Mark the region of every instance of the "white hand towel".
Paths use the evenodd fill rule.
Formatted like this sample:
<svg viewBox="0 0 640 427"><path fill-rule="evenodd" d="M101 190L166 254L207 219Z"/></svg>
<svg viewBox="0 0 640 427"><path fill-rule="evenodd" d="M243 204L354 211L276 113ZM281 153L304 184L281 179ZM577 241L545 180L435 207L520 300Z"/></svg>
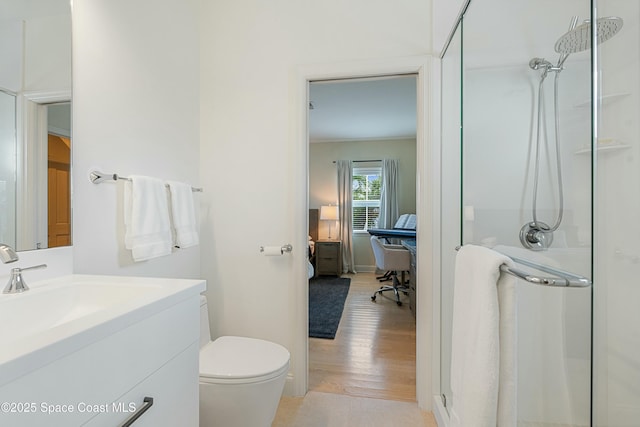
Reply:
<svg viewBox="0 0 640 427"><path fill-rule="evenodd" d="M515 278L499 270L502 263L513 268L513 261L506 256L484 247L464 245L456 256L453 313L451 375L452 405L450 416L450 427L512 427L517 425L516 366L516 313Z"/></svg>
<svg viewBox="0 0 640 427"><path fill-rule="evenodd" d="M199 244L199 237L197 229L193 193L191 185L179 182L169 181L168 183L171 195L171 208L174 231L175 231L175 246L181 248L187 248Z"/></svg>
<svg viewBox="0 0 640 427"><path fill-rule="evenodd" d="M141 176L130 176L130 181L125 181L124 202L125 247L131 250L134 261L141 261L171 254L171 233L166 188L164 182L158 179Z"/></svg>

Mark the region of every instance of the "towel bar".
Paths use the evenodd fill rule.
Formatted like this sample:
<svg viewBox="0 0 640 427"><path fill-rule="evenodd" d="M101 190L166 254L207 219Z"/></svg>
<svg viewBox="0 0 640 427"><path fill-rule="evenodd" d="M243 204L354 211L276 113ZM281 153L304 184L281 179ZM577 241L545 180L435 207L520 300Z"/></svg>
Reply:
<svg viewBox="0 0 640 427"><path fill-rule="evenodd" d="M127 177L121 176L117 174L109 174L98 171L92 171L89 176L90 181L95 184L99 184L106 181L111 181L124 180L131 181L131 179ZM193 192L203 192L202 188L191 187Z"/></svg>
<svg viewBox="0 0 640 427"><path fill-rule="evenodd" d="M514 257L509 255L502 254L509 257L515 262L559 277L543 277L531 274L516 268L511 268L503 264L500 268L501 271L531 283L539 285L555 287L574 287L581 288L588 287L592 284L591 280L585 277L551 267ZM461 246L457 246L456 251L460 250Z"/></svg>

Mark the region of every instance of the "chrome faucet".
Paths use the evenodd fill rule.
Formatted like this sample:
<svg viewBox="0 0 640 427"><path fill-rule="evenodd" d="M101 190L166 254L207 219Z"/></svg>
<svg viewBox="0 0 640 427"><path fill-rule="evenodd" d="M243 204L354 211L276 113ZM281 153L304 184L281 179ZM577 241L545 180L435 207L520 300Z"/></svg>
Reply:
<svg viewBox="0 0 640 427"><path fill-rule="evenodd" d="M3 292L5 294L20 293L29 290L29 289L21 274L24 271L45 268L47 267L47 264L42 264L38 265L24 268L11 268L11 274L10 279Z"/></svg>
<svg viewBox="0 0 640 427"><path fill-rule="evenodd" d="M4 294L19 293L26 291L29 289L21 275L23 271L31 270L35 269L46 268L47 264L43 264L24 268L12 268L11 271L10 279L3 292ZM15 250L8 245L0 243L0 260L5 264L17 261L19 258Z"/></svg>
<svg viewBox="0 0 640 427"><path fill-rule="evenodd" d="M1 243L0 244L0 259L4 264L9 263L17 261L19 258L15 250L8 245Z"/></svg>

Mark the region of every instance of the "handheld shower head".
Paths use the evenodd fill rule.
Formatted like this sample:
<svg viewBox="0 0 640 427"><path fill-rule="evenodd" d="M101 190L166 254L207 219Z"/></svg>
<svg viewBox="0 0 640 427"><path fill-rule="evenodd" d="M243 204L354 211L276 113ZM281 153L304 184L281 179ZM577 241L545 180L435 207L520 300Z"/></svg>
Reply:
<svg viewBox="0 0 640 427"><path fill-rule="evenodd" d="M530 68L534 70L537 70L541 68L548 69L554 65L551 63L543 58L532 58L529 63Z"/></svg>

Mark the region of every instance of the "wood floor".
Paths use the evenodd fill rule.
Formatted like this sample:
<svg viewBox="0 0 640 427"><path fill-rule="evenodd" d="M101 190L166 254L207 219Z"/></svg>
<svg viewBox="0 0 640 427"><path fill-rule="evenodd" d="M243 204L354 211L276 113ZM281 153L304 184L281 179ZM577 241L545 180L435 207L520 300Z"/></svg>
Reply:
<svg viewBox="0 0 640 427"><path fill-rule="evenodd" d="M398 426L437 427L433 414L419 410L417 405L415 391L415 323L408 306L408 297L403 296L404 303L400 308L391 298L378 296L375 303L370 300L373 291L381 285L372 273L359 273L355 275L343 275L352 279L342 318L334 340L309 338L309 392L303 397L282 397L272 427L394 427Z"/></svg>
<svg viewBox="0 0 640 427"><path fill-rule="evenodd" d="M378 295L375 303L371 301L372 292L381 285L376 279L374 273L360 273L342 276L351 278L351 283L342 318L334 340L309 338L309 391L340 394L355 397L362 397L409 402L416 402L416 377L415 373L416 359L416 335L415 320L410 311L407 296L402 296L403 305L398 307L391 292L384 292L385 297Z"/></svg>

